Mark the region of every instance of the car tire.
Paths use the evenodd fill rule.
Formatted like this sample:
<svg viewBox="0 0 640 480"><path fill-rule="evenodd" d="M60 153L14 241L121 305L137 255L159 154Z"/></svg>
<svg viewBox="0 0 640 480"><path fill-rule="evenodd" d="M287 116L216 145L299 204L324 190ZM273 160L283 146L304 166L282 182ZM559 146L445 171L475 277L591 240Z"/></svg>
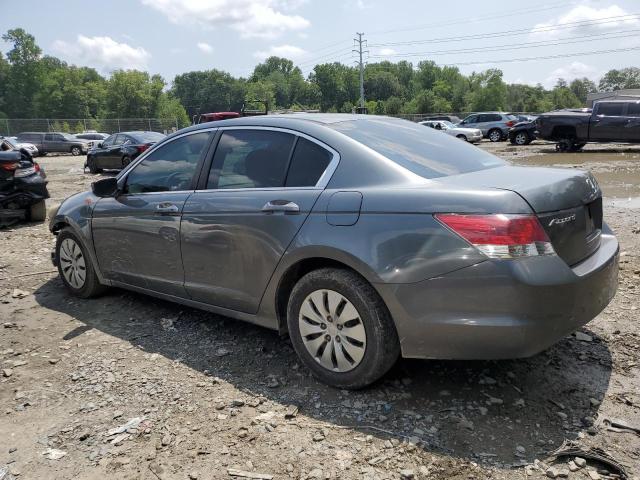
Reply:
<svg viewBox="0 0 640 480"><path fill-rule="evenodd" d="M380 379L395 363L400 353L399 339L391 316L379 295L367 281L355 272L343 269L324 268L307 273L298 281L290 295L287 312L288 329L294 349L301 360L319 380L333 387L344 389L357 389L365 387Z"/></svg>
<svg viewBox="0 0 640 480"><path fill-rule="evenodd" d="M49 153L45 151L42 151L37 155L41 156L45 156Z"/></svg>
<svg viewBox="0 0 640 480"><path fill-rule="evenodd" d="M40 200L38 203L32 204L29 208L29 220L32 222L43 222L46 218L46 204L45 200Z"/></svg>
<svg viewBox="0 0 640 480"><path fill-rule="evenodd" d="M126 168L131 162L131 158L128 156L124 156L122 159L122 169Z"/></svg>
<svg viewBox="0 0 640 480"><path fill-rule="evenodd" d="M465 135L461 134L457 135L456 134L456 138L463 140L466 142L468 141L467 137Z"/></svg>
<svg viewBox="0 0 640 480"><path fill-rule="evenodd" d="M94 269L85 247L70 227L66 227L58 233L56 241L56 255L58 266L58 270L60 277L68 291L73 295L82 298L90 298L95 297L105 292L107 287L101 284Z"/></svg>
<svg viewBox="0 0 640 480"><path fill-rule="evenodd" d="M530 141L528 133L524 131L516 133L516 134L513 139L513 143L519 146L523 146L528 144Z"/></svg>
<svg viewBox="0 0 640 480"><path fill-rule="evenodd" d="M77 156L81 155L82 151L80 147L76 146L73 146L70 151L70 152L73 156Z"/></svg>
<svg viewBox="0 0 640 480"><path fill-rule="evenodd" d="M490 141L495 143L501 141L503 137L503 135L500 129L495 128L490 130L489 129L488 135L487 135Z"/></svg>
<svg viewBox="0 0 640 480"><path fill-rule="evenodd" d="M97 169L95 157L91 156L87 158L87 165L91 174L97 174L102 172L102 169L98 168Z"/></svg>

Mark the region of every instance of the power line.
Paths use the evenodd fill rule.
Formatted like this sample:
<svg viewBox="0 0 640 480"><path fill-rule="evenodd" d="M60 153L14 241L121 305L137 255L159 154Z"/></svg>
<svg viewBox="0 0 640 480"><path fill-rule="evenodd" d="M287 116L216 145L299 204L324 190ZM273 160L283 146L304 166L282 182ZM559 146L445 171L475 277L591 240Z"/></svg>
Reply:
<svg viewBox="0 0 640 480"><path fill-rule="evenodd" d="M542 27L535 27L529 30L520 29L461 36L443 37L437 37L429 39L407 41L399 42L377 43L368 45L372 47L399 46L406 45L412 45L428 43L440 43L462 41L496 38L526 33L544 33L571 28L602 25L604 24L623 21L637 20L640 16L640 14L629 14L611 17L594 20L589 20L570 22L558 25L553 25Z"/></svg>
<svg viewBox="0 0 640 480"><path fill-rule="evenodd" d="M594 55L635 51L640 50L640 47L630 47L628 48L612 49L596 51L582 52L566 54L561 54L542 56L507 59L493 60L475 61L451 63L443 64L443 66L460 66L484 64L494 64L509 63L551 59L576 57L579 56Z"/></svg>
<svg viewBox="0 0 640 480"><path fill-rule="evenodd" d="M561 8L572 2L560 2L560 3L518 10L496 15L492 14L478 17L466 18L444 23L440 22L436 23L416 25L397 29L384 30L371 32L370 34L374 34L383 35L393 33L420 30L431 28L445 27L469 23L473 23L479 20L491 20L505 18L521 14L546 11Z"/></svg>
<svg viewBox="0 0 640 480"><path fill-rule="evenodd" d="M344 48L331 52L319 57L317 57L313 59L307 60L299 64L299 66L304 66L316 63L317 62L326 58L332 57L339 54L343 54L347 52L348 51L350 56L352 47L350 46L345 48ZM341 55L339 56L343 56L345 55Z"/></svg>
<svg viewBox="0 0 640 480"><path fill-rule="evenodd" d="M484 52L488 50L493 51L517 50L523 47L536 48L550 46L556 46L579 43L595 41L609 40L636 36L640 29L618 32L610 32L585 36L569 37L565 39L520 43L514 46L513 44L494 45L462 49L414 52L402 52L384 55L379 53L371 55L371 58L405 57L424 56L434 56L452 54Z"/></svg>

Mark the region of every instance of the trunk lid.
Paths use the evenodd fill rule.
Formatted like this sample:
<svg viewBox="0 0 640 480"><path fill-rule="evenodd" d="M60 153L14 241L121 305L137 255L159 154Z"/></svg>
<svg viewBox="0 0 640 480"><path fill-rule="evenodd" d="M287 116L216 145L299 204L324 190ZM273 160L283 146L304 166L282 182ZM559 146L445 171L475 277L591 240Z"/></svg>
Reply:
<svg viewBox="0 0 640 480"><path fill-rule="evenodd" d="M549 237L557 254L569 265L573 265L588 257L597 250L600 244L600 237L602 226L602 196L601 191L595 179L588 171L569 169L523 167L506 166L437 179L437 181L461 186L490 188L513 191L519 195L531 206Z"/></svg>

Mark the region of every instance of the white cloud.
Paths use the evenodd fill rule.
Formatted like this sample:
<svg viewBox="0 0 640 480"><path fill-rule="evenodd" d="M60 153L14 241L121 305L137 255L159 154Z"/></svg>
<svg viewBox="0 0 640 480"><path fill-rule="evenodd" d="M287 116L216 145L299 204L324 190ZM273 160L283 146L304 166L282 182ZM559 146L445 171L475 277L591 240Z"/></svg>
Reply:
<svg viewBox="0 0 640 480"><path fill-rule="evenodd" d="M254 57L258 59L263 60L271 56L275 56L284 57L290 59L296 59L301 57L307 53L306 51L299 47L290 45L280 45L278 46L271 46L268 50L264 51L258 51L254 53Z"/></svg>
<svg viewBox="0 0 640 480"><path fill-rule="evenodd" d="M264 38L273 38L285 32L290 31L302 30L310 26L310 22L305 18L299 15L290 14L289 11L299 7L302 2L298 0L141 0L143 4L151 7L166 15L171 22L178 24L197 24L207 27L214 27L229 26L239 32L242 37L247 38L255 37Z"/></svg>
<svg viewBox="0 0 640 480"><path fill-rule="evenodd" d="M197 44L197 48L201 51L206 54L212 54L213 52L213 47L209 44L205 42L198 42Z"/></svg>
<svg viewBox="0 0 640 480"><path fill-rule="evenodd" d="M592 80L598 77L602 74L597 68L577 61L575 61L568 65L555 69L550 74L542 83L547 88L552 88L556 83L559 78L561 78L569 82L574 79L586 77L592 79Z"/></svg>
<svg viewBox="0 0 640 480"><path fill-rule="evenodd" d="M151 55L143 47L134 47L126 43L120 43L107 36L103 37L87 37L83 35L78 35L75 43L57 40L51 45L54 50L73 63L89 65L108 72L117 69L146 69Z"/></svg>
<svg viewBox="0 0 640 480"><path fill-rule="evenodd" d="M563 33L586 33L614 28L621 26L637 25L640 21L634 17L628 17L632 14L630 14L615 4L608 7L596 8L584 5L579 5L570 10L569 12L547 22L537 24L533 28L530 33L538 37L553 37L558 36ZM592 22L596 22L593 24L574 24L577 22ZM556 28L563 25L566 27ZM610 18L612 17L622 17L620 18Z"/></svg>
<svg viewBox="0 0 640 480"><path fill-rule="evenodd" d="M379 54L384 56L388 55L392 55L398 52L395 50L391 48L383 48L379 50Z"/></svg>

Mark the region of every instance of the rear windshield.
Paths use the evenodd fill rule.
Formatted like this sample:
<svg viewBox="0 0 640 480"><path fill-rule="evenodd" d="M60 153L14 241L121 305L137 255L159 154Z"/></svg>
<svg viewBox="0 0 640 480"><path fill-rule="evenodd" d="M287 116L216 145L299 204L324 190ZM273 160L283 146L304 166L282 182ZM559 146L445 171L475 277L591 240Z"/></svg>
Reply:
<svg viewBox="0 0 640 480"><path fill-rule="evenodd" d="M127 134L134 138L136 142L144 143L148 143L157 142L165 138L164 134L156 132L139 132L141 133Z"/></svg>
<svg viewBox="0 0 640 480"><path fill-rule="evenodd" d="M412 172L425 178L435 178L471 172L506 165L504 161L476 147L467 144L461 140L415 123L407 121L384 118L377 119L369 117L365 120L356 120L327 124L332 128L363 144Z"/></svg>

